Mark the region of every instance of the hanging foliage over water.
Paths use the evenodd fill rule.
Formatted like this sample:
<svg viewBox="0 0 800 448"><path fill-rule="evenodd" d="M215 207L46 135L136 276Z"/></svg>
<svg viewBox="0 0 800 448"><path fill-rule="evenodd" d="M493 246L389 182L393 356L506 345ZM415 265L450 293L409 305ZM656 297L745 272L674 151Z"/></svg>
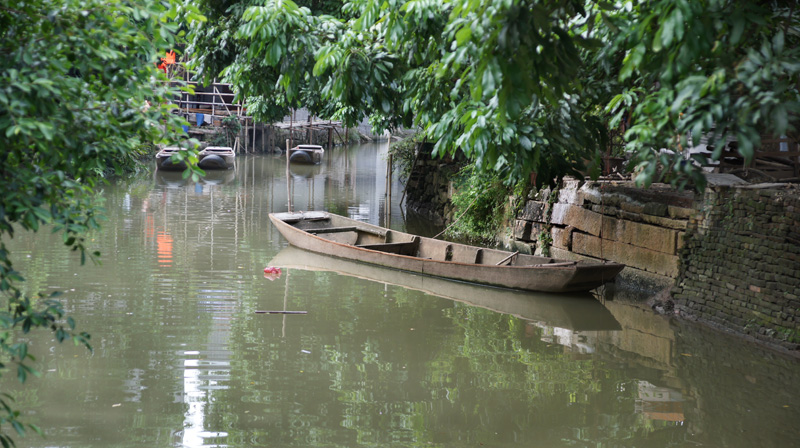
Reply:
<svg viewBox="0 0 800 448"><path fill-rule="evenodd" d="M717 159L725 141L736 137L739 151L749 161L764 135L794 134L800 100L797 84L800 79L800 15L791 2L706 0L594 1L564 0L387 0L349 0L332 16L319 14L290 0L230 1L223 7L209 0L200 1L202 9L217 14L209 26L197 27L191 33L197 66L207 78L219 75L234 83L243 95L270 99L257 113L264 119L284 114L287 108L305 104L316 114L333 116L353 125L367 115L377 129L420 125L440 155L462 150L481 170L498 172L504 179L521 180L535 171L538 184L546 184L563 175L599 174L599 154L608 147L607 128L622 128L628 149L637 153L637 181L645 185L667 176L677 186L705 184L697 164L682 150L708 136Z"/></svg>
<svg viewBox="0 0 800 448"><path fill-rule="evenodd" d="M153 63L175 44L178 13L189 20L200 16L177 2L108 0L11 0L0 5L0 124L2 147L0 154L0 298L3 302L0 313L0 375L13 366L21 382L36 374L27 343L17 337L36 328L48 329L59 342L69 340L89 347L89 334L77 332L75 323L52 294L29 296L22 292L23 274L15 270L4 242L18 231L38 231L43 225L63 234L63 244L80 255L82 262L100 255L87 249L83 233L98 228L102 210L95 196L106 173L128 169L149 145L168 141L168 130L180 128L181 120L171 114L167 99L175 93ZM0 442L4 447L13 444L7 424L22 436L26 428L19 420L19 415L5 396L0 401Z"/></svg>

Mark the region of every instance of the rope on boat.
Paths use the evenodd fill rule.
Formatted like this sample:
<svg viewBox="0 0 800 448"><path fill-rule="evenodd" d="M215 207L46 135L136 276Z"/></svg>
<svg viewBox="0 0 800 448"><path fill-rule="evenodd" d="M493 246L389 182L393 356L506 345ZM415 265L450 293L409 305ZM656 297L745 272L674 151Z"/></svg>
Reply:
<svg viewBox="0 0 800 448"><path fill-rule="evenodd" d="M470 210L477 200L479 196L476 196L473 200L471 204L465 209L457 219L438 234L431 238L435 239L437 238L446 232L452 227Z"/></svg>
<svg viewBox="0 0 800 448"><path fill-rule="evenodd" d="M519 251L515 251L515 252L509 255L500 261L495 264L498 266L499 266L513 258L515 256L519 254Z"/></svg>

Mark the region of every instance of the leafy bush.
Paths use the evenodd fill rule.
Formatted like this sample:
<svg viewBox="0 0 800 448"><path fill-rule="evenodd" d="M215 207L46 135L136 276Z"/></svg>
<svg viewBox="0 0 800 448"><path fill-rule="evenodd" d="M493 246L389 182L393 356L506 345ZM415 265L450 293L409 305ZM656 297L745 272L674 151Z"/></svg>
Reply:
<svg viewBox="0 0 800 448"><path fill-rule="evenodd" d="M453 224L447 229L447 238L464 240L469 242L481 244L490 244L496 241L496 231L501 225L505 218L505 206L510 190L497 174L482 172L476 169L475 165L469 165L460 171L455 181L456 191L451 200L454 207Z"/></svg>

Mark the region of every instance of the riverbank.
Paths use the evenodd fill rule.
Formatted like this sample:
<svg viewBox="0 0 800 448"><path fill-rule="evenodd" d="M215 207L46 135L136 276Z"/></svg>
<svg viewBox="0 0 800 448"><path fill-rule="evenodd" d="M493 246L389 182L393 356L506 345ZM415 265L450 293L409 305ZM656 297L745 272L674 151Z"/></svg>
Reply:
<svg viewBox="0 0 800 448"><path fill-rule="evenodd" d="M631 182L617 181L585 182L572 179L564 180L555 192L548 189L532 193L525 198L509 197L506 207L517 204L517 211L498 232L498 241L523 253L548 253L558 258L577 259L605 259L623 263L628 266L619 277L616 286L619 295L650 298L649 304L660 312L711 326L795 355L800 353L800 189L791 184L771 184L751 185L732 176L713 175L704 194L676 190L668 185L656 184L643 190ZM425 159L417 162L415 179L409 183L409 208L447 223L454 219L450 202L454 189L451 176L443 174L455 170L443 162Z"/></svg>

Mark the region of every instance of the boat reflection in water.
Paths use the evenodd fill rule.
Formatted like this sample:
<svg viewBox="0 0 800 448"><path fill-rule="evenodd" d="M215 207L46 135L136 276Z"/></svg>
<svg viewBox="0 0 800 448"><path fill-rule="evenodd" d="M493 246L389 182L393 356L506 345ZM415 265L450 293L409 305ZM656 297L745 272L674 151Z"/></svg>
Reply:
<svg viewBox="0 0 800 448"><path fill-rule="evenodd" d="M325 165L319 164L290 164L288 169L293 180L301 180L312 179L319 175L325 174L326 170Z"/></svg>
<svg viewBox="0 0 800 448"><path fill-rule="evenodd" d="M190 185L194 183L190 177L184 178L182 171L171 171L157 170L155 173L156 184L164 186L168 188L178 188ZM198 182L205 185L220 185L232 182L236 176L235 170L209 170L205 172L205 176L201 177Z"/></svg>
<svg viewBox="0 0 800 448"><path fill-rule="evenodd" d="M328 271L421 291L433 295L521 318L530 321L543 321L548 325L578 331L591 331L620 330L621 326L609 311L589 293L561 293L557 294L529 292L485 286L427 276L371 265L364 264L315 253L289 246L279 252L270 262L269 266L317 271Z"/></svg>

